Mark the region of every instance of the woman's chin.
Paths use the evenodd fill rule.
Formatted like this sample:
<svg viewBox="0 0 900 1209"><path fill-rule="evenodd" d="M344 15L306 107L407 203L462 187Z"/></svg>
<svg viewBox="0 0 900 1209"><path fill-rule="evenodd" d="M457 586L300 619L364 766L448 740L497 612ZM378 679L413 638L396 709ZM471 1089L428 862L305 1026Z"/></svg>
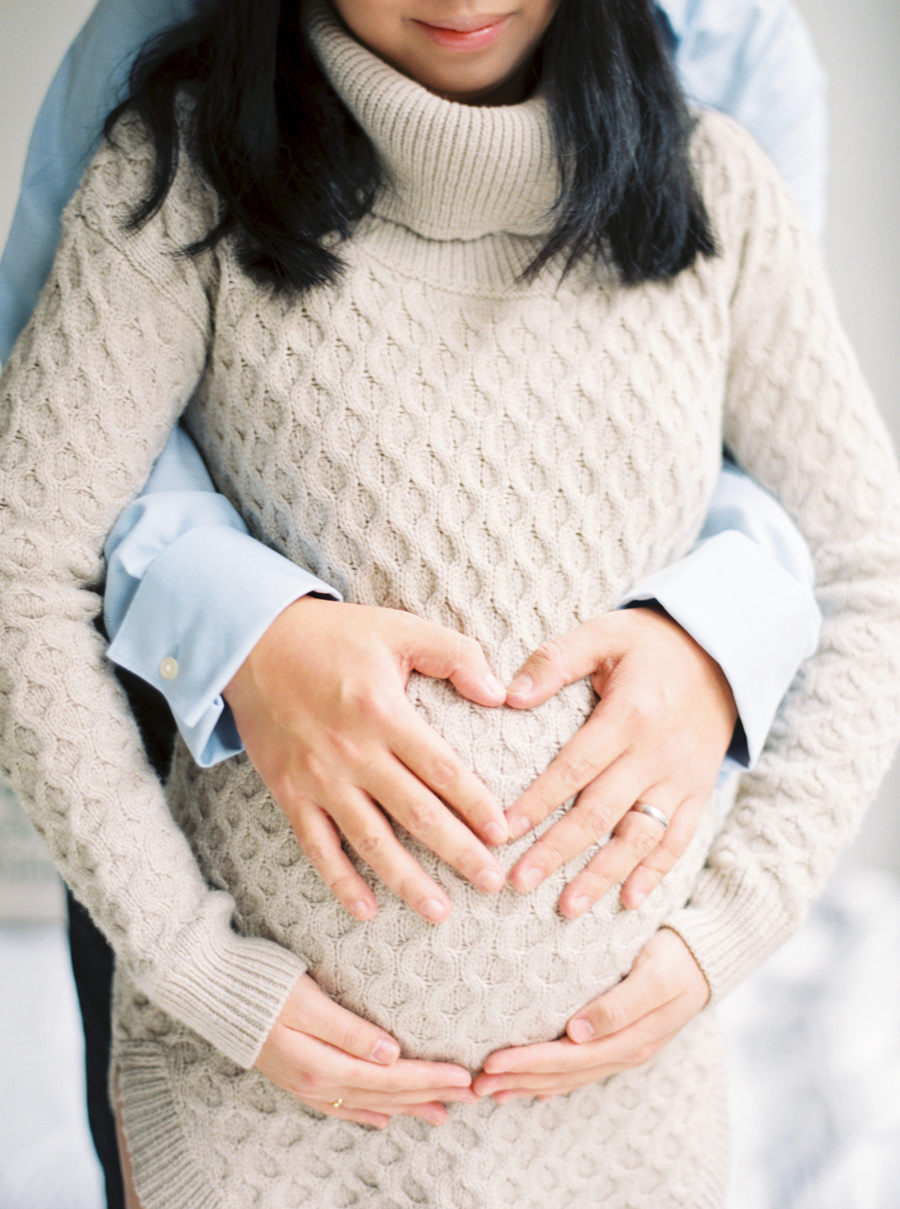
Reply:
<svg viewBox="0 0 900 1209"><path fill-rule="evenodd" d="M427 89L444 99L467 105L502 105L519 103L524 98L526 90L525 84L528 73L515 64L503 63L499 66L479 61L476 55L458 56L448 52L446 62L416 63L413 67L399 68Z"/></svg>

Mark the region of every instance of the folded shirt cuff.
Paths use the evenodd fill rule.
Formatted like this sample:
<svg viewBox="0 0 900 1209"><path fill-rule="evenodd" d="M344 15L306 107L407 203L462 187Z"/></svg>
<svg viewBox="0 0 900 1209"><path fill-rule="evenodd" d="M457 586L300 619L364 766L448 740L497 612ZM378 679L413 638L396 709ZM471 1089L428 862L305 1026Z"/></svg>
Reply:
<svg viewBox="0 0 900 1209"><path fill-rule="evenodd" d="M788 573L750 538L736 531L725 531L700 543L683 560L638 582L619 607L633 607L649 601L657 602L721 666L734 695L740 719L728 754L733 766L751 767L759 757L780 702L803 660L815 652L822 620L811 588Z"/></svg>
<svg viewBox="0 0 900 1209"><path fill-rule="evenodd" d="M190 752L199 765L205 768L242 750L242 744L222 691L274 619L295 600L310 593L341 599L329 585L243 533L219 522L197 526L179 537L152 560L130 602L108 651L110 660L140 677L164 695Z"/></svg>

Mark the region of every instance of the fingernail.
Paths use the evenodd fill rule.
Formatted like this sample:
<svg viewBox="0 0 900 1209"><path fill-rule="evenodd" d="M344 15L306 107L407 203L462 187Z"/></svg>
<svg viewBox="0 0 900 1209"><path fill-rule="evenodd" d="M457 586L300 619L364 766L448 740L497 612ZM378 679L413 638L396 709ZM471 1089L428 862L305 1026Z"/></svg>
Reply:
<svg viewBox="0 0 900 1209"><path fill-rule="evenodd" d="M360 900L352 903L348 906L348 911L355 917L361 920L367 919L370 913L370 906L365 902Z"/></svg>
<svg viewBox="0 0 900 1209"><path fill-rule="evenodd" d="M583 1043L592 1039L595 1035L594 1029L588 1020L584 1018L577 1018L570 1023L567 1030L570 1039L578 1043Z"/></svg>
<svg viewBox="0 0 900 1209"><path fill-rule="evenodd" d="M532 678L527 675L518 675L507 688L507 696L525 697L529 695L534 687Z"/></svg>
<svg viewBox="0 0 900 1209"><path fill-rule="evenodd" d="M439 900L433 899L427 899L420 904L419 913L428 921L434 923L441 922L449 912L445 904Z"/></svg>
<svg viewBox="0 0 900 1209"><path fill-rule="evenodd" d="M529 892L533 890L540 884L543 879L542 873L540 869L533 867L519 873L517 880L522 892Z"/></svg>
<svg viewBox="0 0 900 1209"><path fill-rule="evenodd" d="M400 1051L399 1045L394 1041L389 1040L382 1038L376 1044L371 1055L371 1060L378 1063L389 1064L393 1062L399 1057Z"/></svg>
<svg viewBox="0 0 900 1209"><path fill-rule="evenodd" d="M485 678L484 684L488 692L494 696L506 696L504 687L499 679L493 673L489 673Z"/></svg>
<svg viewBox="0 0 900 1209"><path fill-rule="evenodd" d="M531 824L529 818L522 816L507 816L507 823L510 839L518 839L530 829Z"/></svg>
<svg viewBox="0 0 900 1209"><path fill-rule="evenodd" d="M501 845L506 842L509 834L508 829L498 822L491 822L485 827L484 832L485 837L490 844L495 845Z"/></svg>
<svg viewBox="0 0 900 1209"><path fill-rule="evenodd" d="M503 873L495 869L485 869L477 876L475 884L482 890L489 893L493 893L500 890L505 880Z"/></svg>
<svg viewBox="0 0 900 1209"><path fill-rule="evenodd" d="M581 915L592 906L592 899L587 896L579 896L570 901L569 906L572 917L577 917Z"/></svg>
<svg viewBox="0 0 900 1209"><path fill-rule="evenodd" d="M446 1106L452 1104L462 1104L469 1105L478 1103L478 1096L467 1089L458 1091L452 1090L447 1090L437 1093L441 1102Z"/></svg>
<svg viewBox="0 0 900 1209"><path fill-rule="evenodd" d="M491 1063L491 1071L484 1070L481 1077L485 1080L492 1079L496 1082L500 1076L510 1073L510 1072L502 1060L496 1060Z"/></svg>
<svg viewBox="0 0 900 1209"><path fill-rule="evenodd" d="M643 890L633 891L631 895L631 900L630 909L636 910L641 906L648 896L647 892Z"/></svg>

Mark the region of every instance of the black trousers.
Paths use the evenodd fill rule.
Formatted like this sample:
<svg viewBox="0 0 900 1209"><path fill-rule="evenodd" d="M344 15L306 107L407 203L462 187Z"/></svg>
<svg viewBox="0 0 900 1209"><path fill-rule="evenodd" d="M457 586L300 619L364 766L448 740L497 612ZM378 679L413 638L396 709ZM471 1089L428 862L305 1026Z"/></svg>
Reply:
<svg viewBox="0 0 900 1209"><path fill-rule="evenodd" d="M68 893L68 931L72 967L84 1030L86 1088L89 1125L94 1145L104 1173L108 1209L124 1209L124 1192L113 1116L108 1095L108 1073L111 1044L111 1005L114 958L112 951L82 905Z"/></svg>
<svg viewBox="0 0 900 1209"><path fill-rule="evenodd" d="M125 1209L124 1190L113 1115L108 1095L108 1077L111 1049L111 1011L114 956L104 937L94 924L85 908L68 892L68 931L73 974L82 1018L85 1042L85 1065L88 1117L93 1142L104 1173L108 1209ZM122 671L117 673L127 693L140 728L148 758L162 780L168 774L175 728L165 700L150 687L130 674Z"/></svg>

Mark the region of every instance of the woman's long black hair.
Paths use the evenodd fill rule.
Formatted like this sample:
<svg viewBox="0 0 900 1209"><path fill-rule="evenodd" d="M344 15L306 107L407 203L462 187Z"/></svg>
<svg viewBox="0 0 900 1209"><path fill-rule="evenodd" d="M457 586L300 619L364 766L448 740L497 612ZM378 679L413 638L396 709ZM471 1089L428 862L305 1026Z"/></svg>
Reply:
<svg viewBox="0 0 900 1209"><path fill-rule="evenodd" d="M179 152L178 93L185 89L193 98L188 150L221 199L221 222L186 253L195 256L232 232L238 236L242 267L254 278L282 290L300 290L334 280L341 267L339 256L320 242L327 235L349 236L353 223L369 211L382 177L375 149L325 78L302 34L299 0L202 0L196 18L173 28L143 48L131 73L129 98L107 119L107 136L124 109L136 110L147 126L156 150L155 177L129 224L138 228L159 210L175 177ZM552 257L562 253L567 269L582 255L600 256L616 267L625 283L670 278L716 248L689 158L690 120L651 0L561 0L534 63L548 102L563 182L552 230L525 275L534 274Z"/></svg>

